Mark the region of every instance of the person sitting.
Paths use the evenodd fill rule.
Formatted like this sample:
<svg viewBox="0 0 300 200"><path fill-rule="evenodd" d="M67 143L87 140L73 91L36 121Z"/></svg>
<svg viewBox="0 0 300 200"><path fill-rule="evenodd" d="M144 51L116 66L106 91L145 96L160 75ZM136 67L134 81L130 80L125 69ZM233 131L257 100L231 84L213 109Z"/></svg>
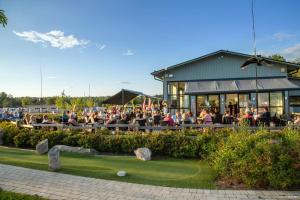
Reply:
<svg viewBox="0 0 300 200"><path fill-rule="evenodd" d="M37 123L36 118L33 114L32 116L31 114L29 124L36 124Z"/></svg>
<svg viewBox="0 0 300 200"><path fill-rule="evenodd" d="M296 118L293 123L296 125L300 125L300 115L297 115Z"/></svg>
<svg viewBox="0 0 300 200"><path fill-rule="evenodd" d="M50 119L49 121L48 115L44 115L43 117L42 124L51 124Z"/></svg>
<svg viewBox="0 0 300 200"><path fill-rule="evenodd" d="M160 125L161 117L161 115L159 111L156 111L154 115L153 116L153 125L156 126Z"/></svg>
<svg viewBox="0 0 300 200"><path fill-rule="evenodd" d="M271 116L270 112L268 111L268 107L264 107L264 109L263 114L262 112L260 119L258 120L264 124L264 125L269 126L270 126Z"/></svg>
<svg viewBox="0 0 300 200"><path fill-rule="evenodd" d="M79 125L76 119L76 115L74 114L70 114L68 121L68 124L74 126L78 126Z"/></svg>
<svg viewBox="0 0 300 200"><path fill-rule="evenodd" d="M174 117L174 119L173 119L176 124L176 125L180 125L182 121L182 116L180 112L181 111L177 111Z"/></svg>
<svg viewBox="0 0 300 200"><path fill-rule="evenodd" d="M208 125L209 125L213 124L212 118L207 109L204 109L204 111L203 124Z"/></svg>
<svg viewBox="0 0 300 200"><path fill-rule="evenodd" d="M185 124L191 124L192 123L190 117L189 119L189 114L187 113L183 113L182 116L182 123Z"/></svg>
<svg viewBox="0 0 300 200"><path fill-rule="evenodd" d="M69 119L69 111L64 111L62 117L62 121L61 119L62 123L67 123Z"/></svg>
<svg viewBox="0 0 300 200"><path fill-rule="evenodd" d="M174 126L175 124L174 120L173 120L171 115L169 112L163 120L165 123L166 121L166 124L170 126Z"/></svg>
<svg viewBox="0 0 300 200"><path fill-rule="evenodd" d="M30 123L30 119L31 117L29 113L26 113L24 117L24 123L27 125L31 124Z"/></svg>
<svg viewBox="0 0 300 200"><path fill-rule="evenodd" d="M229 110L226 110L225 113L224 117L223 115L222 123L225 124L232 124L233 120L232 116L231 115Z"/></svg>
<svg viewBox="0 0 300 200"><path fill-rule="evenodd" d="M221 124L222 122L222 115L218 109L219 108L214 108L214 114L213 123L217 124Z"/></svg>

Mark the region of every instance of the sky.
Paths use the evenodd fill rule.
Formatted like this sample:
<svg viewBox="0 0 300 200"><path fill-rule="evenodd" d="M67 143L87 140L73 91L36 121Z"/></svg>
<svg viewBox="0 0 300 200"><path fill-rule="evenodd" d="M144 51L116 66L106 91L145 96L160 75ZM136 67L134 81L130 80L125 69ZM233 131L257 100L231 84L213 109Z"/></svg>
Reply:
<svg viewBox="0 0 300 200"><path fill-rule="evenodd" d="M4 28L0 27L0 90L15 96L40 96L40 68L43 76L43 96L53 96L60 95L62 91L71 96L88 96L90 84L90 96L96 96L112 95L123 88L139 91L152 95L157 94L162 94L162 83L156 80L149 74L154 71L169 66L222 49L252 54L253 50L251 11L251 0L245 0L100 0L42 0L0 0L0 9L4 9L8 19L8 25ZM254 0L257 43L257 49L260 54L269 55L276 53L283 54L289 61L300 57L300 0Z"/></svg>

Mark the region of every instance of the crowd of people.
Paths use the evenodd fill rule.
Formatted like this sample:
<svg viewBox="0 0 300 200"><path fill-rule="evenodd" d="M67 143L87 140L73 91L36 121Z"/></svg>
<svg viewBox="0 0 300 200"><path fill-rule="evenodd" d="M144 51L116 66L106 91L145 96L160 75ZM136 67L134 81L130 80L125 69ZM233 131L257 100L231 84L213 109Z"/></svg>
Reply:
<svg viewBox="0 0 300 200"><path fill-rule="evenodd" d="M264 108L262 112L259 113L256 108L252 107L253 108L240 109L237 114L233 114L228 108L223 115L216 107L211 109L205 108L201 109L201 112L196 115L190 111L186 112L180 112L180 110L174 113L168 113L167 105L164 103L161 105L155 104L151 104L151 106L144 106L133 108L128 108L120 106L115 106L98 111L90 110L85 110L79 114L75 112L66 110L60 117L58 121L51 120L47 114L43 115L42 120L33 115L26 113L24 116L24 123L27 124L41 123L45 124L54 123L62 123L68 125L76 126L90 124L103 124L107 125L114 124L137 124L141 126L178 126L182 124L202 124L206 125L219 124L247 124L251 126L265 125L268 126L272 125L276 126L285 125L275 114L272 118L267 106ZM300 117L295 117L294 123L300 124Z"/></svg>

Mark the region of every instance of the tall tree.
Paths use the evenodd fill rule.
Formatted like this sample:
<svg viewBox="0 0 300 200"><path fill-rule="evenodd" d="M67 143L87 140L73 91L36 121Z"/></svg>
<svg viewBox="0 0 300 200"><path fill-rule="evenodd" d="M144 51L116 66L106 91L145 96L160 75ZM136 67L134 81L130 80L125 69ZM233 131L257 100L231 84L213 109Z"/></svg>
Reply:
<svg viewBox="0 0 300 200"><path fill-rule="evenodd" d="M269 58L276 61L285 62L286 60L282 55L278 54L274 54L270 56L269 57Z"/></svg>
<svg viewBox="0 0 300 200"><path fill-rule="evenodd" d="M4 12L5 11L0 9L0 25L1 23L4 28L7 24L8 19L7 18Z"/></svg>

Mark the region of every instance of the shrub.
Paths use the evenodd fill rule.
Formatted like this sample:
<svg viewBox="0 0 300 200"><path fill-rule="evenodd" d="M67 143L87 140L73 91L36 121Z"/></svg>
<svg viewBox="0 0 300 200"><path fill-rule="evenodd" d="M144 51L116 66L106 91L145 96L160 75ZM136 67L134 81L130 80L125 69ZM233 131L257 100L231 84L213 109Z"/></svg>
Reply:
<svg viewBox="0 0 300 200"><path fill-rule="evenodd" d="M255 187L259 188L264 187L269 187L283 189L299 186L300 180L300 137L297 131L290 129L286 129L279 133L269 132L265 130L261 130L253 134L243 131L230 135L226 141L223 141L219 148L211 157L211 161L213 166L216 170L220 178L225 180L236 181L243 183L250 187Z"/></svg>

